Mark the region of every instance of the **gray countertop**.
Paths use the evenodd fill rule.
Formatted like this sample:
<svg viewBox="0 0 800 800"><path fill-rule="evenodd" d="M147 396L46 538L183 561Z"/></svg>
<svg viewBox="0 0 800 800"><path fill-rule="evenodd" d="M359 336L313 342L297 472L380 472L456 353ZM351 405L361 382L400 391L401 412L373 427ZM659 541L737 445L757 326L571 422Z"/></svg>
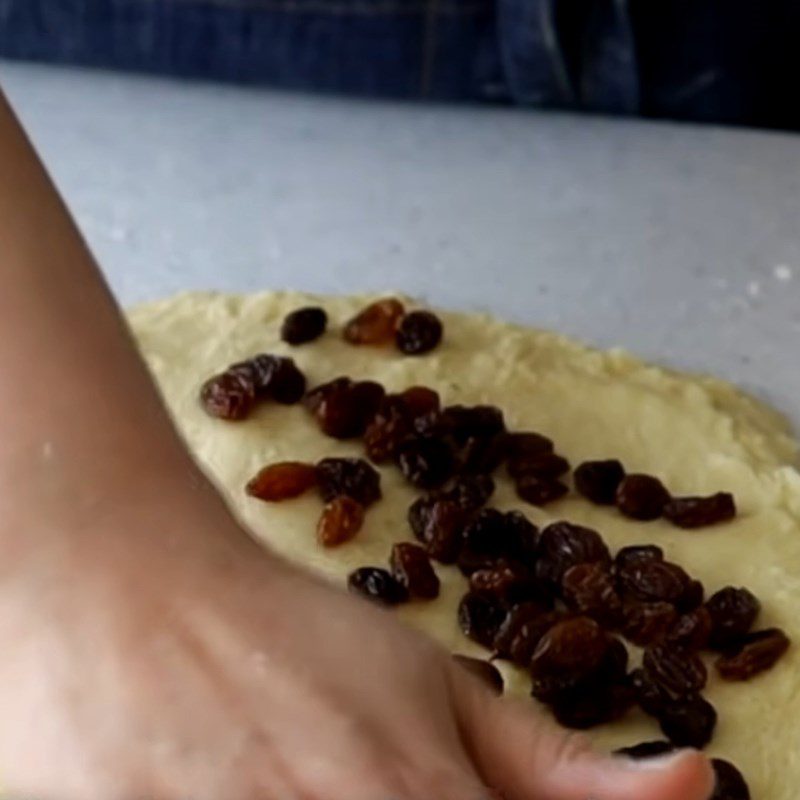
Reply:
<svg viewBox="0 0 800 800"><path fill-rule="evenodd" d="M800 136L493 109L420 106L289 95L235 88L2 64L0 78L66 197L121 301L128 303L193 287L239 290L288 287L331 292L397 288L447 307L490 310L504 317L562 331L602 345L622 345L653 360L721 375L766 398L800 422L800 375L796 354L800 330Z"/></svg>

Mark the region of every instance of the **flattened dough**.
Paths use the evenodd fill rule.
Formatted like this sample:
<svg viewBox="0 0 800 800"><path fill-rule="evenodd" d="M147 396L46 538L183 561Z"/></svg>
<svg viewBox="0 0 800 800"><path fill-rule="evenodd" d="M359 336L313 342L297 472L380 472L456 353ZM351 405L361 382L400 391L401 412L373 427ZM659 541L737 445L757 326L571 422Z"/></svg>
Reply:
<svg viewBox="0 0 800 800"><path fill-rule="evenodd" d="M403 357L395 349L353 348L339 338L341 324L370 300L365 297L313 297L292 293L239 296L194 293L142 306L129 312L133 331L178 425L195 454L255 535L279 552L339 581L356 566L385 564L392 542L410 537L405 511L415 496L394 468L381 470L385 499L368 512L366 526L355 542L326 552L315 543L315 525L322 504L314 495L272 506L246 497L242 487L263 464L286 459L314 460L329 455L362 455L358 445L323 438L301 407L263 406L246 422L232 423L210 419L197 405L198 385L212 373L257 352L290 353L315 385L342 374L378 380L391 391L422 383L439 389L445 403L492 403L503 407L510 428L537 430L550 436L574 465L586 458L618 457L629 470L657 474L675 494L698 494L726 490L734 492L741 513L733 524L687 532L663 522L637 523L571 495L541 511L519 501L501 478L494 504L504 509L523 508L537 524L562 518L597 528L612 548L639 543L657 543L713 591L727 584L748 586L764 601L759 626L781 625L797 644L773 671L746 684L724 684L712 676L707 695L719 711L720 721L710 752L738 763L759 800L795 800L800 775L800 477L794 466L797 449L781 416L725 384L712 379L675 373L643 363L620 351L600 352L551 333L518 327L479 315L443 314L447 342L433 354L421 358ZM454 610L466 584L456 569L438 566L443 583L442 598L432 603L410 605L399 612L407 622L429 632L454 652L486 654L459 633ZM315 343L291 349L279 340L279 324L286 313L309 302L325 306L331 319L329 332ZM599 745L610 748L659 737L656 724L639 713L591 733ZM511 691L528 694L528 682L521 671L504 667Z"/></svg>

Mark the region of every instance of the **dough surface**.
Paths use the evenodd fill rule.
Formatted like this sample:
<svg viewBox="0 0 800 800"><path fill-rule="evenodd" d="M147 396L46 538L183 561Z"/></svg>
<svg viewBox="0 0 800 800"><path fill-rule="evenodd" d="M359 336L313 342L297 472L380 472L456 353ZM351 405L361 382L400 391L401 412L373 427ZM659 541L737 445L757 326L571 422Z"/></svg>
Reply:
<svg viewBox="0 0 800 800"><path fill-rule="evenodd" d="M757 627L783 626L795 644L775 669L745 684L724 684L711 669L707 696L721 716L709 753L731 760L741 768L758 800L795 800L800 778L800 476L795 468L796 446L782 417L719 380L681 374L648 365L620 351L600 352L554 334L506 324L485 316L443 313L447 340L427 357L404 357L393 348L353 347L340 340L341 324L371 300L365 297L314 297L293 293L267 293L244 296L193 293L137 307L129 312L132 329L177 424L198 459L255 535L279 552L340 582L356 566L385 565L393 542L411 538L405 511L416 495L393 467L381 470L384 499L369 510L365 526L354 542L326 551L315 543L315 527L322 504L314 494L280 504L268 504L246 497L243 486L260 467L273 461L364 454L358 444L324 438L301 406L262 405L246 422L230 423L209 418L197 404L198 387L209 375L259 351L292 355L313 385L340 375L378 380L392 392L420 382L440 391L444 403L493 403L503 408L510 429L539 431L549 436L574 465L587 458L619 457L629 470L657 474L674 494L703 494L723 490L734 492L740 512L734 523L687 532L660 521L640 524L572 495L541 510L521 502L501 475L493 504L503 509L520 508L538 525L562 518L599 529L612 550L627 544L656 543L705 584L708 594L726 585L748 586L765 606ZM397 611L407 622L430 633L452 651L485 656L487 652L465 639L457 627L454 610L466 584L456 569L436 565L443 584L442 596L432 603L411 604ZM323 305L330 315L329 331L319 341L293 349L279 341L280 322L287 312L310 303ZM621 722L589 732L600 747L611 748L660 737L656 724L637 711ZM524 672L502 666L510 691L527 695L529 685Z"/></svg>

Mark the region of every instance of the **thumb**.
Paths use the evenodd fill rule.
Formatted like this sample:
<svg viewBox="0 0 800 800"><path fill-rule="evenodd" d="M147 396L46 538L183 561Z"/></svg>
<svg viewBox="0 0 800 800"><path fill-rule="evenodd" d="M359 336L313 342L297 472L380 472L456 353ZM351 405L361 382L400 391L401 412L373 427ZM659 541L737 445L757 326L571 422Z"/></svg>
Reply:
<svg viewBox="0 0 800 800"><path fill-rule="evenodd" d="M463 736L483 780L509 800L692 800L710 800L715 779L709 761L700 752L685 750L651 759L635 760L619 756L605 756L594 751L583 737L565 732L529 705L495 698L470 676L457 675L457 701L462 714Z"/></svg>

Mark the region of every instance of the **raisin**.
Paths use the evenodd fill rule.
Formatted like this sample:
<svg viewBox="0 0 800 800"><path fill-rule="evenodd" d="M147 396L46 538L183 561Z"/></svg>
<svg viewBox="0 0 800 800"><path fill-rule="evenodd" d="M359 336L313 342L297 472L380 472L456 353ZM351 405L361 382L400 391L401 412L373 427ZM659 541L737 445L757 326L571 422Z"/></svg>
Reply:
<svg viewBox="0 0 800 800"><path fill-rule="evenodd" d="M617 490L625 475L625 471L620 461L613 460L606 460L586 461L579 465L574 472L574 483L576 491L595 504L606 505L614 505Z"/></svg>
<svg viewBox="0 0 800 800"><path fill-rule="evenodd" d="M238 372L229 371L215 376L204 383L200 391L200 400L205 411L211 416L232 421L238 421L247 417L255 405L256 390L252 379Z"/></svg>
<svg viewBox="0 0 800 800"><path fill-rule="evenodd" d="M398 464L402 473L412 485L425 489L433 489L440 486L452 476L455 466L454 457L451 447L444 441L439 439L427 437L417 437L406 441L398 450Z"/></svg>
<svg viewBox="0 0 800 800"><path fill-rule="evenodd" d="M539 534L538 528L520 511L509 511L504 516L504 534L506 541L503 549L506 556L529 566L532 565L536 557Z"/></svg>
<svg viewBox="0 0 800 800"><path fill-rule="evenodd" d="M538 676L547 678L552 675L565 676L588 676L600 667L609 650L610 640L598 623L588 617L581 616L567 619L550 628L541 638L531 659L531 671L534 678Z"/></svg>
<svg viewBox="0 0 800 800"><path fill-rule="evenodd" d="M393 546L390 559L391 571L396 580L405 587L411 596L422 599L434 599L439 595L440 587L440 581L432 567L427 554L421 547L407 543L398 543Z"/></svg>
<svg viewBox="0 0 800 800"><path fill-rule="evenodd" d="M469 406L455 405L444 408L437 417L431 420L421 417L418 424L423 428L427 425L432 425L436 434L452 436L461 446L472 438L491 438L505 433L505 423L503 413L499 408L489 405Z"/></svg>
<svg viewBox="0 0 800 800"><path fill-rule="evenodd" d="M325 547L334 547L351 540L362 528L364 521L364 507L350 496L342 495L327 503L320 517L317 528L318 541Z"/></svg>
<svg viewBox="0 0 800 800"><path fill-rule="evenodd" d="M454 563L458 557L462 545L465 520L463 511L453 502L444 500L437 500L431 505L425 523L422 536L422 541L429 556L442 563L447 564Z"/></svg>
<svg viewBox="0 0 800 800"><path fill-rule="evenodd" d="M733 519L736 514L735 500L731 493L721 492L707 497L685 497L673 498L665 505L663 513L665 518L681 528L691 529L715 524Z"/></svg>
<svg viewBox="0 0 800 800"><path fill-rule="evenodd" d="M600 561L608 563L610 559L609 550L599 533L589 528L562 521L550 524L542 532L539 538L538 553L537 574L556 589L560 588L563 577L567 569L577 564Z"/></svg>
<svg viewBox="0 0 800 800"><path fill-rule="evenodd" d="M570 468L569 462L563 457L554 453L542 453L519 458L509 458L507 462L507 468L511 477L516 480L523 478L532 477L544 480L553 480L565 474Z"/></svg>
<svg viewBox="0 0 800 800"><path fill-rule="evenodd" d="M267 395L278 403L290 405L299 402L304 396L306 389L306 379L304 375L291 358L275 358L274 364L270 378L264 389Z"/></svg>
<svg viewBox="0 0 800 800"><path fill-rule="evenodd" d="M313 465L300 462L280 462L264 467L248 483L246 487L246 494L268 502L276 502L297 497L301 495L316 485L317 481L316 469Z"/></svg>
<svg viewBox="0 0 800 800"><path fill-rule="evenodd" d="M471 592L493 596L507 603L515 603L535 598L536 594L536 589L530 572L520 564L499 560L490 567L478 570L471 574L469 583Z"/></svg>
<svg viewBox="0 0 800 800"><path fill-rule="evenodd" d="M544 506L561 498L569 492L568 487L559 481L552 479L542 479L529 475L517 480L515 486L517 494L521 499L535 506Z"/></svg>
<svg viewBox="0 0 800 800"><path fill-rule="evenodd" d="M683 593L678 599L675 604L678 609L681 613L686 613L695 610L703 604L705 593L704 585L698 580L690 579Z"/></svg>
<svg viewBox="0 0 800 800"><path fill-rule="evenodd" d="M670 562L651 561L629 563L617 571L618 582L620 589L626 596L642 602L666 602L674 604L683 597L692 580L681 567Z"/></svg>
<svg viewBox="0 0 800 800"><path fill-rule="evenodd" d="M692 695L678 700L664 707L658 716L658 720L662 730L667 738L679 747L687 747L702 749L711 741L717 720L717 712L709 702L699 695Z"/></svg>
<svg viewBox="0 0 800 800"><path fill-rule="evenodd" d="M671 604L663 602L653 603L627 603L623 605L621 630L625 637L635 645L644 646L657 642L666 637L669 631L674 628L678 615L676 609Z"/></svg>
<svg viewBox="0 0 800 800"><path fill-rule="evenodd" d="M353 382L349 377L341 376L323 384L321 384L308 391L303 398L302 402L304 407L313 414L315 415L323 401L334 393L347 389L352 386Z"/></svg>
<svg viewBox="0 0 800 800"><path fill-rule="evenodd" d="M369 463L362 459L354 458L327 458L320 461L316 467L317 482L324 502L328 502L341 495L347 495L367 507L371 505L381 498L380 475Z"/></svg>
<svg viewBox="0 0 800 800"><path fill-rule="evenodd" d="M665 506L670 499L669 493L661 482L655 477L642 474L632 474L626 476L618 486L616 494L616 505L623 514L631 518L642 521L649 521L659 518L662 514Z"/></svg>
<svg viewBox="0 0 800 800"><path fill-rule="evenodd" d="M655 561L664 561L664 555L663 551L660 547L653 545L635 545L621 548L617 553L615 557L615 564L618 569L625 567L636 562Z"/></svg>
<svg viewBox="0 0 800 800"><path fill-rule="evenodd" d="M292 345L297 345L313 341L321 336L325 331L327 324L327 315L323 308L317 307L303 307L288 314L283 321L281 329L281 336L282 340Z"/></svg>
<svg viewBox="0 0 800 800"><path fill-rule="evenodd" d="M466 526L463 532L464 546L473 553L499 558L506 554L507 538L507 520L504 514L495 508L484 508Z"/></svg>
<svg viewBox="0 0 800 800"><path fill-rule="evenodd" d="M369 424L375 416L385 393L381 385L371 381L353 382L348 379L338 379L314 391L314 399L307 399L307 406L313 405L315 409L313 413L323 433L334 438L341 439L355 438L364 434Z"/></svg>
<svg viewBox="0 0 800 800"><path fill-rule="evenodd" d="M711 648L723 649L742 637L750 631L761 609L761 604L753 594L744 588L725 587L712 595L706 603L706 607L711 616L712 628L710 639Z"/></svg>
<svg viewBox="0 0 800 800"><path fill-rule="evenodd" d="M389 606L396 605L407 600L408 596L406 589L385 569L374 567L362 567L351 573L348 579L348 587L350 591L361 595L379 604Z"/></svg>
<svg viewBox="0 0 800 800"><path fill-rule="evenodd" d="M715 665L718 672L723 679L730 681L745 681L764 671L771 669L778 660L783 656L790 646L790 642L783 630L772 628L748 634L741 639L735 647L718 658Z"/></svg>
<svg viewBox="0 0 800 800"><path fill-rule="evenodd" d="M524 460L531 457L553 452L554 446L552 440L536 432L513 432L505 435L504 442L507 457L511 460Z"/></svg>
<svg viewBox="0 0 800 800"><path fill-rule="evenodd" d="M644 712L656 718L663 712L665 708L673 702L673 698L651 679L644 669L638 668L630 672L629 683L632 687L637 701Z"/></svg>
<svg viewBox="0 0 800 800"><path fill-rule="evenodd" d="M443 326L439 318L433 313L426 311L415 311L407 314L402 318L397 329L396 338L396 345L401 352L407 355L419 355L427 353L436 348L442 340L443 334Z"/></svg>
<svg viewBox="0 0 800 800"><path fill-rule="evenodd" d="M627 757L636 760L652 758L670 753L675 750L675 746L670 742L662 740L654 740L640 743L636 745L620 748L614 751L615 755Z"/></svg>
<svg viewBox="0 0 800 800"><path fill-rule="evenodd" d="M669 645L660 644L646 649L643 658L643 668L649 679L672 697L681 697L698 692L707 684L707 670L702 660L697 655Z"/></svg>
<svg viewBox="0 0 800 800"><path fill-rule="evenodd" d="M562 596L567 606L573 611L591 617L602 624L613 627L619 622L622 609L622 602L616 590L616 586L608 564L601 562L595 562L574 565L565 572L562 581Z"/></svg>
<svg viewBox="0 0 800 800"><path fill-rule="evenodd" d="M665 640L672 645L677 646L689 651L699 651L707 646L712 628L711 615L705 607L701 606L682 615L668 633Z"/></svg>
<svg viewBox="0 0 800 800"><path fill-rule="evenodd" d="M484 475L492 472L500 466L505 459L504 439L502 435L498 435L491 437L469 437L458 452L459 468L463 473Z"/></svg>
<svg viewBox="0 0 800 800"><path fill-rule="evenodd" d="M393 340L399 323L405 312L403 304L395 298L384 298L373 303L362 310L346 324L343 330L343 337L347 342L357 345L376 345L387 344Z"/></svg>
<svg viewBox="0 0 800 800"><path fill-rule="evenodd" d="M395 459L402 445L409 437L412 431L411 423L405 415L395 408L390 408L380 412L367 427L364 433L364 444L368 458L375 463L380 464Z"/></svg>
<svg viewBox="0 0 800 800"><path fill-rule="evenodd" d="M630 688L623 685L596 685L590 682L586 685L577 687L559 694L552 703L553 714L558 722L565 727L578 730L584 730L619 719L630 709L634 702L634 697Z"/></svg>
<svg viewBox="0 0 800 800"><path fill-rule="evenodd" d="M456 563L459 569L464 576L468 577L476 571L490 568L497 562L498 557L472 551L467 545L460 548Z"/></svg>
<svg viewBox="0 0 800 800"><path fill-rule="evenodd" d="M465 511L476 511L488 502L495 490L495 483L489 475L468 475L455 478L436 493L437 498L450 500L456 504Z"/></svg>
<svg viewBox="0 0 800 800"><path fill-rule="evenodd" d="M416 538L421 542L425 542L425 532L433 505L436 501L435 498L427 497L419 497L409 508L407 514L409 525Z"/></svg>
<svg viewBox="0 0 800 800"><path fill-rule="evenodd" d="M556 611L549 611L538 603L526 602L515 606L511 609L498 630L493 643L494 651L498 657L509 660L521 667L527 668L540 640L549 629L564 619L564 614Z"/></svg>
<svg viewBox="0 0 800 800"><path fill-rule="evenodd" d="M715 788L710 800L751 800L750 790L741 772L731 763L721 759L712 759L711 764L715 774Z"/></svg>
<svg viewBox="0 0 800 800"><path fill-rule="evenodd" d="M626 680L629 657L628 650L624 643L618 638L611 638L609 648L603 663L600 668L599 675L603 680L610 682L622 682Z"/></svg>
<svg viewBox="0 0 800 800"><path fill-rule="evenodd" d="M468 592L462 599L458 608L458 620L460 628L465 635L488 649L492 648L496 636L505 618L507 613L504 607L492 598Z"/></svg>
<svg viewBox="0 0 800 800"><path fill-rule="evenodd" d="M438 412L441 407L441 403L439 395L435 390L425 386L412 386L400 393L399 398L402 402L408 415L413 419L429 414Z"/></svg>
<svg viewBox="0 0 800 800"><path fill-rule="evenodd" d="M484 683L496 696L502 696L504 689L504 680L499 670L491 662L462 655L453 655L454 661Z"/></svg>

